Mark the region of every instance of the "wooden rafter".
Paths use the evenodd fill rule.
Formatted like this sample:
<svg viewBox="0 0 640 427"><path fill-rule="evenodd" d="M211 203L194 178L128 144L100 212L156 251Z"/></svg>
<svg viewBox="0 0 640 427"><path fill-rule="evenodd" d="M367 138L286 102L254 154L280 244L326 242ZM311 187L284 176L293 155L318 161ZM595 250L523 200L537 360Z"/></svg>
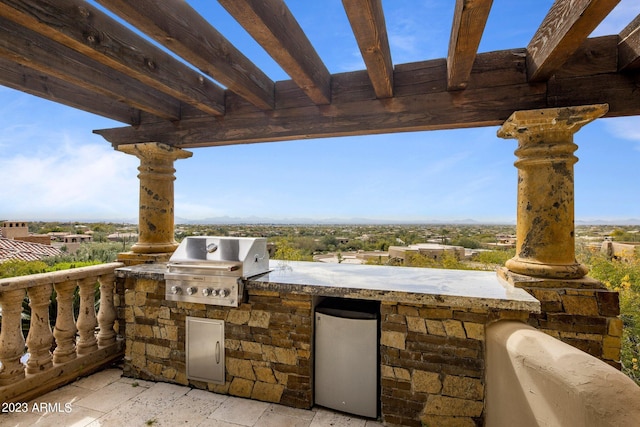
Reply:
<svg viewBox="0 0 640 427"><path fill-rule="evenodd" d="M623 29L619 36L620 40L618 47L619 60L618 64L619 70L635 69L640 68L640 15L638 15L628 26Z"/></svg>
<svg viewBox="0 0 640 427"><path fill-rule="evenodd" d="M469 79L480 42L492 4L492 0L456 0L453 22L447 59L447 66L448 80L447 85L449 90L456 90L465 88Z"/></svg>
<svg viewBox="0 0 640 427"><path fill-rule="evenodd" d="M52 101L131 125L137 125L140 120L140 111L125 104L114 100L110 100L97 97L95 92L71 84L66 81L42 73L19 64L9 59L0 58L0 84L18 90Z"/></svg>
<svg viewBox="0 0 640 427"><path fill-rule="evenodd" d="M229 42L184 0L165 0L161 1L147 0L95 0L109 9L154 39L194 65L204 73L210 76L232 91L238 94L259 108L267 110L274 108L274 82Z"/></svg>
<svg viewBox="0 0 640 427"><path fill-rule="evenodd" d="M330 74L295 18L282 0L217 0L269 54L304 92L317 104L327 104L331 103L330 94Z"/></svg>
<svg viewBox="0 0 640 427"><path fill-rule="evenodd" d="M393 96L393 67L381 0L343 0L343 4L363 58L377 98L388 98Z"/></svg>
<svg viewBox="0 0 640 427"><path fill-rule="evenodd" d="M556 0L527 47L527 66L529 79L536 82L547 80L553 75L580 46L591 33L621 0Z"/></svg>
<svg viewBox="0 0 640 427"><path fill-rule="evenodd" d="M117 101L123 101L131 106L168 120L180 120L181 106L178 100L156 90L146 87L136 80L128 76L118 72L98 62L86 58L78 52L51 40L39 34L21 27L15 23L0 17L0 56L17 63L52 76L93 93L95 97L102 95Z"/></svg>
<svg viewBox="0 0 640 427"><path fill-rule="evenodd" d="M52 0L48 1L28 0L0 0L0 15L44 36L81 53L90 59L101 63L130 76L157 90L168 94L209 114L218 115L224 113L224 93L222 89L198 73L138 36L94 7L81 0Z"/></svg>
<svg viewBox="0 0 640 427"><path fill-rule="evenodd" d="M477 50L492 4L492 0L457 0L447 57L408 64L392 64L381 0L342 0L365 61L366 70L330 75L283 0L219 0L293 78L274 83L183 0L96 0L130 23L128 27L83 0L0 0L0 84L125 123L130 127L96 131L116 145L153 141L185 148L339 136L499 125L515 110L606 103L610 106L608 116L640 115L640 99L636 94L640 81L640 16L617 35L587 39L591 32L620 0L556 0L527 48L477 54ZM151 42L136 31L145 32L158 43ZM157 44L170 48L176 55L169 54ZM225 91L205 74L227 87Z"/></svg>

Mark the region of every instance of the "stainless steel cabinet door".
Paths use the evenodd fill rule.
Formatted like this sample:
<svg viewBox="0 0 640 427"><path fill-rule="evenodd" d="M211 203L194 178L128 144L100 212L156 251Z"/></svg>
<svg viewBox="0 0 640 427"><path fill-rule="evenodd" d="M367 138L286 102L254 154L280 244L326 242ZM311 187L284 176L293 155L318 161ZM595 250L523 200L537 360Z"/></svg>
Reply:
<svg viewBox="0 0 640 427"><path fill-rule="evenodd" d="M219 384L225 384L225 363L224 340L224 321L209 319L190 317L186 317L186 362L187 378Z"/></svg>

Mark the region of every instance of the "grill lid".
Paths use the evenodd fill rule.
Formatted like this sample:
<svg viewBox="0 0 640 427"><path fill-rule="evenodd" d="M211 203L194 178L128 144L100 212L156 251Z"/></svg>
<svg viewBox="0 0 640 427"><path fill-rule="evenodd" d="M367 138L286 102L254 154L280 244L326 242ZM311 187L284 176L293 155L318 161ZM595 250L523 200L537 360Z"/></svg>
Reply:
<svg viewBox="0 0 640 427"><path fill-rule="evenodd" d="M245 278L251 277L269 271L269 260L265 238L202 236L189 236L184 239L171 257L167 266L167 273L181 273L211 275L222 275L239 276Z"/></svg>

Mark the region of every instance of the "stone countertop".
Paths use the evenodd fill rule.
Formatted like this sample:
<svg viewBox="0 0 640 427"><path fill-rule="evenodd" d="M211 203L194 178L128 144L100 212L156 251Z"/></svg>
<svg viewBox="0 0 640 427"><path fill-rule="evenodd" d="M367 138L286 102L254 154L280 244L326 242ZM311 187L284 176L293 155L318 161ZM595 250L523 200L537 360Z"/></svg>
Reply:
<svg viewBox="0 0 640 427"><path fill-rule="evenodd" d="M123 278L131 277L148 279L160 281L164 281L164 275L166 268L166 263L153 263L151 264L141 264L130 266L121 267L116 269L115 272L116 277Z"/></svg>
<svg viewBox="0 0 640 427"><path fill-rule="evenodd" d="M495 272L404 267L333 264L324 263L270 260L270 272L250 279L246 282L245 288L300 293L314 295L443 306L471 308L490 308L506 310L520 310L538 313L540 309L540 303L525 291L514 287L497 276ZM163 281L166 264L143 264L116 269L117 277L136 277Z"/></svg>
<svg viewBox="0 0 640 427"><path fill-rule="evenodd" d="M453 307L491 308L540 312L540 303L525 291L514 287L498 277L495 272L422 268L332 264L311 262L301 262L270 260L271 272L249 280L246 288L298 292L306 294L432 305L441 305Z"/></svg>

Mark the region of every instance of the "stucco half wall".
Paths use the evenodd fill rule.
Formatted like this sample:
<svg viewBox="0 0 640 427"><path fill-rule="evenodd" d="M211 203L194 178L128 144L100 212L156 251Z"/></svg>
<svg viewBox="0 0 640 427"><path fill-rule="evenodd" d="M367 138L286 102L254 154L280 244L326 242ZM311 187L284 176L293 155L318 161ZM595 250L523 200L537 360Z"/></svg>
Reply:
<svg viewBox="0 0 640 427"><path fill-rule="evenodd" d="M640 388L631 379L607 364L581 351L521 322L509 321L500 321L488 327L486 333L487 356L486 375L486 425L490 427L517 425L521 427L549 426L578 427L633 426L640 420Z"/></svg>

